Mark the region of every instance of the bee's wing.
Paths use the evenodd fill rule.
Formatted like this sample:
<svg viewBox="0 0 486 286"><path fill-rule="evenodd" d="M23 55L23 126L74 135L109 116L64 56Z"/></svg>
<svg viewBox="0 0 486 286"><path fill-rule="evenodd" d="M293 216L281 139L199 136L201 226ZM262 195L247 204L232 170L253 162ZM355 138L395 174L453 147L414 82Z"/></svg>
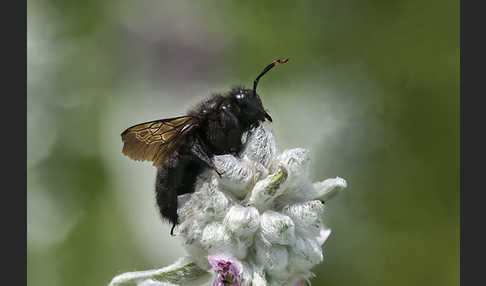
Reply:
<svg viewBox="0 0 486 286"><path fill-rule="evenodd" d="M122 140L124 144L122 152L129 157L138 161L153 161L153 166L158 166L166 162L170 154L175 151L182 141L184 135L198 123L195 118L188 116L179 117L159 120L144 123L133 126L127 129L121 134Z"/></svg>

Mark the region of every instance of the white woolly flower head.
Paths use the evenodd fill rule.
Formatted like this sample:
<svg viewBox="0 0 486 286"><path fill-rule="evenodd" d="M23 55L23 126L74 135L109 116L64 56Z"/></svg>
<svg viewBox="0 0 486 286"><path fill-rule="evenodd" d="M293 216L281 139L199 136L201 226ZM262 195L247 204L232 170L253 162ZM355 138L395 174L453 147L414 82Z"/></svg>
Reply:
<svg viewBox="0 0 486 286"><path fill-rule="evenodd" d="M175 231L183 240L185 246L194 262L203 269L211 269L208 258L224 255L232 258L231 265L238 265L239 273L235 280L242 285L295 285L296 281L312 277L311 268L324 260L321 246L330 234L324 223L324 213L327 200L339 189L346 188L346 181L338 177L314 183L308 177L310 160L308 150L300 148L285 150L279 153L273 134L260 125L248 134L244 151L238 156L228 155L214 156L214 163L217 169L224 172L221 177L210 170L199 177L194 193L178 196L178 205L179 225Z"/></svg>

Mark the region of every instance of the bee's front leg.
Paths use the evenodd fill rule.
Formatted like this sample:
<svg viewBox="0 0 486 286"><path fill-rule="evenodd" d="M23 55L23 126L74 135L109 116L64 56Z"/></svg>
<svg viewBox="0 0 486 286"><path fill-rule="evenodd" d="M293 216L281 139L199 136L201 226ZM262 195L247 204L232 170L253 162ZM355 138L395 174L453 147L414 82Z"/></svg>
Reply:
<svg viewBox="0 0 486 286"><path fill-rule="evenodd" d="M201 160L204 163L210 168L212 169L221 177L224 172L220 172L216 167L207 153L204 149L202 144L200 140L196 137L190 149L191 153Z"/></svg>
<svg viewBox="0 0 486 286"><path fill-rule="evenodd" d="M222 128L227 131L226 136L227 134L226 141L227 145L229 148L229 152L233 154L233 155L237 155L241 150L242 145L241 140L241 131L240 123L238 119L233 112L232 109L223 105L221 109L220 121L222 122Z"/></svg>

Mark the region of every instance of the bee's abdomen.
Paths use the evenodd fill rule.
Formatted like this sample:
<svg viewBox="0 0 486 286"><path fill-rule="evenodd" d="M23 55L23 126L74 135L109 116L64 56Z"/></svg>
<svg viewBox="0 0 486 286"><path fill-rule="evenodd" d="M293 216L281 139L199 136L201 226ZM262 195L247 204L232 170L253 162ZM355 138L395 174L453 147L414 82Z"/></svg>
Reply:
<svg viewBox="0 0 486 286"><path fill-rule="evenodd" d="M170 158L167 163L158 167L156 179L156 201L161 215L163 219L166 219L174 225L178 224L178 218L177 211L178 205L177 200L177 196L182 194L194 192L197 177L204 171L205 166L200 161L200 160L189 154L182 154L179 152L175 152Z"/></svg>

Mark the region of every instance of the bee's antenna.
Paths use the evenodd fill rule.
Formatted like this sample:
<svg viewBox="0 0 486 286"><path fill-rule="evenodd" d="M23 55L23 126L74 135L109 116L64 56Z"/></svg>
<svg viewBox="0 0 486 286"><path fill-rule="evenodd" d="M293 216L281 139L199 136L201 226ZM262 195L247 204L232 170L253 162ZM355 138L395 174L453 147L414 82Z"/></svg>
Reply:
<svg viewBox="0 0 486 286"><path fill-rule="evenodd" d="M257 77L254 81L253 88L253 94L257 95L256 94L256 89L259 79L266 73L274 67L278 65L279 64L283 64L288 62L289 58L285 59L277 59L267 66L265 68Z"/></svg>

